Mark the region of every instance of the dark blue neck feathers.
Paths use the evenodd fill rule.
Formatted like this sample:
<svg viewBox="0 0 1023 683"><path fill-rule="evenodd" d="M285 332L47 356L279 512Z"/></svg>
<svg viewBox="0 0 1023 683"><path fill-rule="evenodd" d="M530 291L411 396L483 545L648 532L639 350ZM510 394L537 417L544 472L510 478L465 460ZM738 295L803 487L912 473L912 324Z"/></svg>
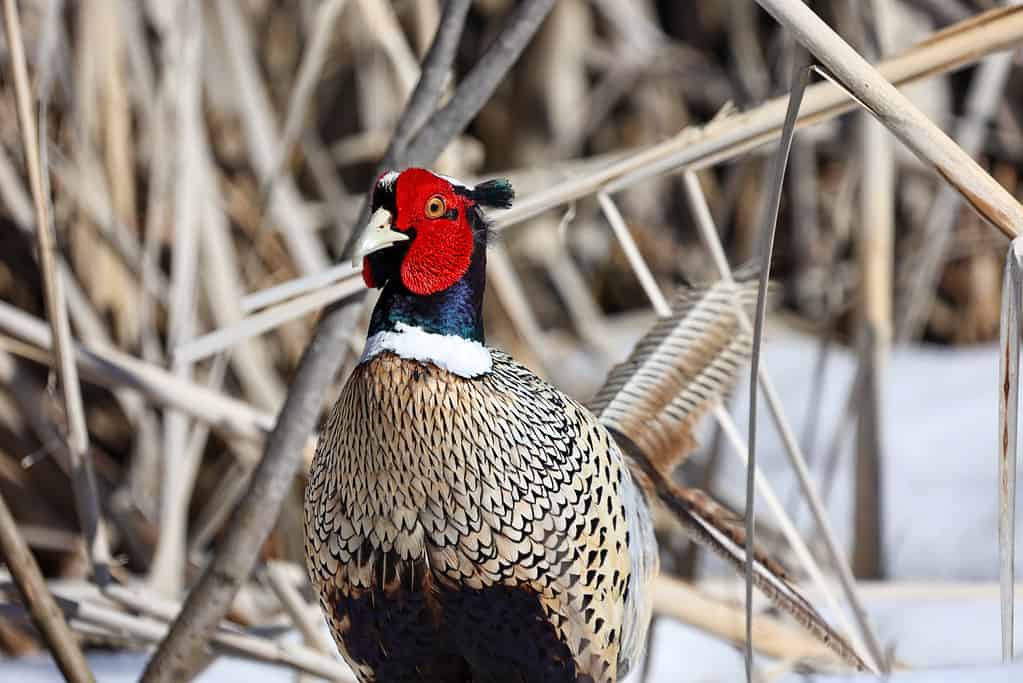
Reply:
<svg viewBox="0 0 1023 683"><path fill-rule="evenodd" d="M457 336L485 344L482 314L483 297L485 288L486 247L477 240L469 268L463 277L447 289L425 296L412 293L405 287L396 271L384 286L371 318L369 335L384 331L395 331L398 323L419 327L429 333Z"/></svg>

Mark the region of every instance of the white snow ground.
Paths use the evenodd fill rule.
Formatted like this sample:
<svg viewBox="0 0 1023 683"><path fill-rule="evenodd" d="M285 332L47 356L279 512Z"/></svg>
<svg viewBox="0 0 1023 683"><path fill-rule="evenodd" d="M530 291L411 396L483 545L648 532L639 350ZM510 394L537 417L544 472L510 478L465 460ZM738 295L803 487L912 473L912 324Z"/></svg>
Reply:
<svg viewBox="0 0 1023 683"><path fill-rule="evenodd" d="M890 361L886 396L884 484L885 548L891 578L906 581L997 581L996 507L997 349L992 346L965 350L916 349L895 351ZM891 675L892 683L1006 683L1023 681L1023 646L1016 646L1020 657L1012 666L999 666L998 602L993 598L984 600L869 601L868 609L884 645L914 670ZM741 651L686 626L661 620L653 647L652 680L662 683L728 683L744 680ZM774 337L766 347L765 362L798 432L803 428L816 345L803 337ZM855 363L847 352L834 351L829 364L817 443L827 444L842 409ZM291 671L222 656L198 679L206 683L237 681L264 683L295 680ZM766 410L761 408L759 462L786 501L791 486L788 465ZM89 656L101 683L136 681L146 660L145 654L93 655ZM0 661L0 680L30 683L60 679L56 669L46 657ZM831 499L826 501L837 533L846 542L850 534L851 501L848 451ZM741 500L743 473L737 462L726 457L721 477L732 500ZM868 676L803 676L790 673L774 679L783 683L850 683L875 679ZM739 425L746 425L748 387L736 393L735 414ZM1023 598L1017 599L1017 643L1023 640ZM780 664L764 660L761 670L767 675L784 669ZM767 512L759 500L758 514Z"/></svg>

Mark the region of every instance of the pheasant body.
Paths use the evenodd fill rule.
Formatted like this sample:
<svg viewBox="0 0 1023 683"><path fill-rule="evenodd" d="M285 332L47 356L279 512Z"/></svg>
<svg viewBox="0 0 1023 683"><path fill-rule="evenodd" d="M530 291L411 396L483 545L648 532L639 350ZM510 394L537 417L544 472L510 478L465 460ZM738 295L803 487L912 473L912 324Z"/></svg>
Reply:
<svg viewBox="0 0 1023 683"><path fill-rule="evenodd" d="M649 518L616 444L590 413L502 353L492 350L493 370L480 378L466 379L432 365L384 352L358 367L344 389L325 428L308 487L306 507L310 569L333 632L350 664L365 680L500 681L614 681L639 653L649 613L638 579L650 574L653 538ZM646 557L633 559L644 542Z"/></svg>
<svg viewBox="0 0 1023 683"><path fill-rule="evenodd" d="M651 614L649 580L656 569L656 549L648 508L615 441L594 415L503 353L484 346L482 314L488 228L479 206L508 206L512 188L500 180L471 188L417 168L380 177L372 196L373 215L360 248L366 284L383 290L372 315L366 349L323 428L304 501L308 571L339 649L362 681L614 683L639 659Z"/></svg>

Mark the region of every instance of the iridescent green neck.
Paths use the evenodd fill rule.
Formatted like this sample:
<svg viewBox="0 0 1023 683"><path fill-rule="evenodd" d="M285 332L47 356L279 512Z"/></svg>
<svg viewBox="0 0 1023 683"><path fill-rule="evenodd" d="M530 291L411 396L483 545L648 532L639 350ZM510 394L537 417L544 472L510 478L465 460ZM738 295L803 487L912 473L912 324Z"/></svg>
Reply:
<svg viewBox="0 0 1023 683"><path fill-rule="evenodd" d="M482 307L485 285L486 249L481 245L477 245L469 268L464 276L452 286L442 291L429 295L420 295L409 291L398 277L389 280L383 288L372 315L369 330L369 336L386 331L394 331L398 323L415 326L429 333L456 336L481 343L485 342L482 314Z"/></svg>

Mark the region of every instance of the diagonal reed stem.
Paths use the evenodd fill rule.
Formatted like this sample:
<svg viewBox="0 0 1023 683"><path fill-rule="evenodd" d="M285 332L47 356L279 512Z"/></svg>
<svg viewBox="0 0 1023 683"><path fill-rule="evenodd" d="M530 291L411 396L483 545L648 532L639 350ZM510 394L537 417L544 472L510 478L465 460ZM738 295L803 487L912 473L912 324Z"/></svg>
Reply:
<svg viewBox="0 0 1023 683"><path fill-rule="evenodd" d="M73 683L90 683L94 681L92 673L56 601L49 590L33 555L18 530L17 523L0 493L0 554L12 576L35 624L51 652L65 678ZM14 0L4 0L8 4L12 4Z"/></svg>
<svg viewBox="0 0 1023 683"><path fill-rule="evenodd" d="M800 0L755 0L769 13L792 33L881 123L923 161L934 168L950 185L954 187L980 216L1010 238L1016 237L1023 225L1023 206L985 171L960 147L943 132L805 4ZM1011 16L1016 8L1008 8L998 12L1003 16Z"/></svg>

